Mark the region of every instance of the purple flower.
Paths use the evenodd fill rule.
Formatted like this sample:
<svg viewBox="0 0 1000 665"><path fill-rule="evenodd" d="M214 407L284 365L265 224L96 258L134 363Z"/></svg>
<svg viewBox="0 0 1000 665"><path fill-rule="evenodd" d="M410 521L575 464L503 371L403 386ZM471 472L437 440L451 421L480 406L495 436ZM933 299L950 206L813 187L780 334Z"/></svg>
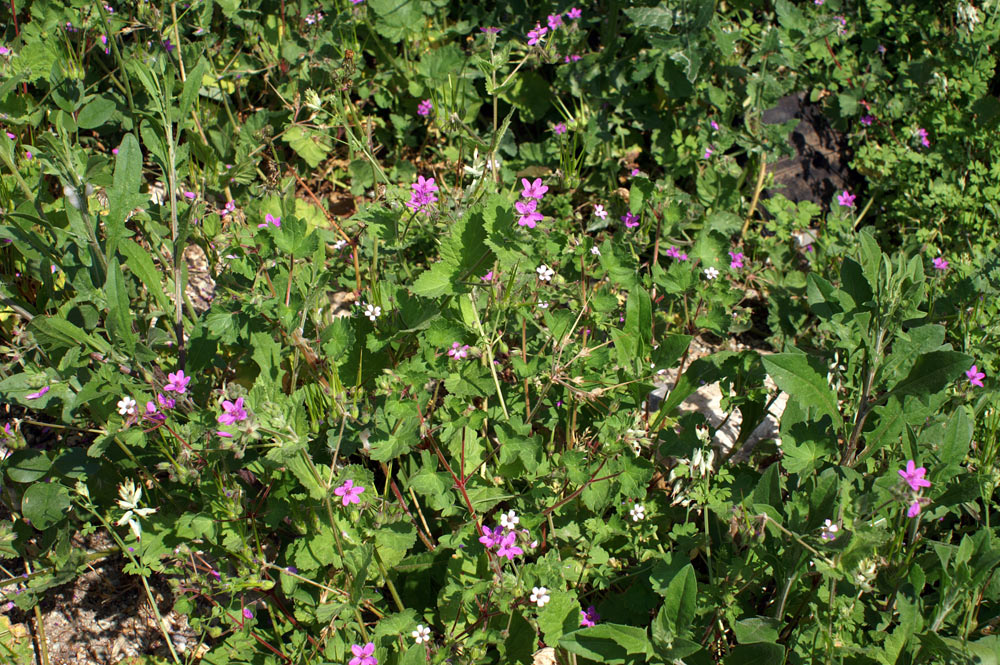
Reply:
<svg viewBox="0 0 1000 665"><path fill-rule="evenodd" d="M582 12L579 8L573 7L566 14L569 19L573 20L578 19L582 16Z"/></svg>
<svg viewBox="0 0 1000 665"><path fill-rule="evenodd" d="M461 345L460 342L454 342L451 349L448 350L447 355L456 360L467 358L468 356L469 345Z"/></svg>
<svg viewBox="0 0 1000 665"><path fill-rule="evenodd" d="M743 260L745 258L743 252L729 252L731 259L730 269L739 269L744 267Z"/></svg>
<svg viewBox="0 0 1000 665"><path fill-rule="evenodd" d="M687 261L688 257L686 253L681 253L676 246L672 246L666 251L666 255L677 260L682 261Z"/></svg>
<svg viewBox="0 0 1000 665"><path fill-rule="evenodd" d="M334 490L335 495L342 497L342 505L346 506L352 503L359 504L361 500L357 497L364 491L364 488L360 486L354 486L354 481L349 479L344 482L344 484Z"/></svg>
<svg viewBox="0 0 1000 665"><path fill-rule="evenodd" d="M480 30L481 32L489 34L498 34L502 30L498 27L489 26L485 27L481 27Z"/></svg>
<svg viewBox="0 0 1000 665"><path fill-rule="evenodd" d="M533 229L538 221L540 221L545 217L536 211L537 205L537 199L529 199L522 201L515 202L515 210L519 213L518 226L526 226Z"/></svg>
<svg viewBox="0 0 1000 665"><path fill-rule="evenodd" d="M167 409L171 409L175 407L175 400L172 398L167 398L161 393L157 393L157 400L161 407Z"/></svg>
<svg viewBox="0 0 1000 665"><path fill-rule="evenodd" d="M176 46L171 43L171 41L168 37L162 44L163 47L168 53L173 51L175 47Z"/></svg>
<svg viewBox="0 0 1000 665"><path fill-rule="evenodd" d="M920 138L921 144L924 147L929 147L930 143L928 137L928 133L926 129L922 128L918 128L916 131L916 135Z"/></svg>
<svg viewBox="0 0 1000 665"><path fill-rule="evenodd" d="M242 612L243 616L247 619L252 619L254 615L250 609L245 607Z"/></svg>
<svg viewBox="0 0 1000 665"><path fill-rule="evenodd" d="M949 265L948 261L942 257L935 257L932 262L935 269L940 271L944 271L948 269Z"/></svg>
<svg viewBox="0 0 1000 665"><path fill-rule="evenodd" d="M871 125L874 119L872 115L865 115L861 117L860 121L862 125L869 126Z"/></svg>
<svg viewBox="0 0 1000 665"><path fill-rule="evenodd" d="M548 28L540 26L537 22L535 28L527 33L528 41L528 45L532 46L540 43L545 35L548 31Z"/></svg>
<svg viewBox="0 0 1000 665"><path fill-rule="evenodd" d="M594 605L590 605L586 611L581 611L580 625L586 627L593 627L601 618Z"/></svg>
<svg viewBox="0 0 1000 665"><path fill-rule="evenodd" d="M421 101L417 108L417 113L422 116L429 116L433 110L433 104L430 99L426 99Z"/></svg>
<svg viewBox="0 0 1000 665"><path fill-rule="evenodd" d="M703 159L709 159L713 153L714 151L713 147L711 146L707 146L703 154Z"/></svg>
<svg viewBox="0 0 1000 665"><path fill-rule="evenodd" d="M497 555L501 557L505 557L512 561L515 556L523 554L523 550L515 544L516 540L516 533L510 532L502 537L502 539L497 550Z"/></svg>
<svg viewBox="0 0 1000 665"><path fill-rule="evenodd" d="M349 665L377 665L378 661L373 655L375 647L374 642L368 642L364 647L357 645L352 645L351 650L354 657L349 661Z"/></svg>
<svg viewBox="0 0 1000 665"><path fill-rule="evenodd" d="M550 29L554 30L563 25L563 20L561 14L550 14L547 18L547 24Z"/></svg>
<svg viewBox="0 0 1000 665"><path fill-rule="evenodd" d="M185 376L183 370L179 370L178 372L168 374L168 378L169 382L164 386L164 391L177 392L183 395L192 377Z"/></svg>
<svg viewBox="0 0 1000 665"><path fill-rule="evenodd" d="M413 210L419 211L434 203L438 200L434 192L439 191L434 178L426 179L422 176L418 176L418 181L412 184L411 200L406 205Z"/></svg>
<svg viewBox="0 0 1000 665"><path fill-rule="evenodd" d="M564 63L567 64L578 61L583 57L577 54L569 54L564 57Z"/></svg>
<svg viewBox="0 0 1000 665"><path fill-rule="evenodd" d="M4 56L9 55L12 51L8 48L3 46L0 46L0 56Z"/></svg>
<svg viewBox="0 0 1000 665"><path fill-rule="evenodd" d="M851 194L845 190L838 196L838 204L843 207L853 208L855 204L856 195Z"/></svg>
<svg viewBox="0 0 1000 665"><path fill-rule="evenodd" d="M500 542L503 535L503 528L500 526L496 526L491 530L489 527L483 526L482 531L483 535L479 538L479 542L483 544L488 549L492 548Z"/></svg>
<svg viewBox="0 0 1000 665"><path fill-rule="evenodd" d="M558 123L552 128L556 135L561 135L567 133L567 126L563 123Z"/></svg>
<svg viewBox="0 0 1000 665"><path fill-rule="evenodd" d="M978 371L977 365L972 365L972 367L965 373L970 382L970 386L980 387L984 387L982 380L986 376L984 372Z"/></svg>
<svg viewBox="0 0 1000 665"><path fill-rule="evenodd" d="M50 390L50 386L44 386L38 391L34 393L27 395L24 399L37 399L45 395ZM972 368L975 369L975 367Z"/></svg>
<svg viewBox="0 0 1000 665"><path fill-rule="evenodd" d="M633 228L639 226L639 217L635 215L630 212L625 212L627 213L619 218L624 224L628 228Z"/></svg>
<svg viewBox="0 0 1000 665"><path fill-rule="evenodd" d="M908 460L905 470L899 470L898 473L907 483L913 491L917 492L922 487L930 487L932 483L924 478L927 471L925 467L916 467L914 460Z"/></svg>
<svg viewBox="0 0 1000 665"><path fill-rule="evenodd" d="M524 198L535 199L541 199L549 189L547 186L542 184L542 180L540 178L536 178L533 182L529 182L525 177L521 179L523 189L520 195Z"/></svg>
<svg viewBox="0 0 1000 665"><path fill-rule="evenodd" d="M267 213L265 217L265 223L258 224L258 228L262 228L267 227L268 224L272 224L275 228L280 227L281 223L281 216L275 217L268 213Z"/></svg>
<svg viewBox="0 0 1000 665"><path fill-rule="evenodd" d="M31 151L26 151L25 154L25 159L30 161L31 160L33 159L33 155Z"/></svg>
<svg viewBox="0 0 1000 665"><path fill-rule="evenodd" d="M228 425L248 419L247 413L243 407L244 401L244 397L239 397L235 403L224 399L223 405L224 413L217 417L218 422Z"/></svg>
<svg viewBox="0 0 1000 665"><path fill-rule="evenodd" d="M907 511L907 515L909 518L913 518L917 516L921 511L921 506L919 501L914 500L910 505Z"/></svg>
<svg viewBox="0 0 1000 665"><path fill-rule="evenodd" d="M710 120L710 124L711 128L715 131L719 131L719 126L717 122L713 119Z"/></svg>

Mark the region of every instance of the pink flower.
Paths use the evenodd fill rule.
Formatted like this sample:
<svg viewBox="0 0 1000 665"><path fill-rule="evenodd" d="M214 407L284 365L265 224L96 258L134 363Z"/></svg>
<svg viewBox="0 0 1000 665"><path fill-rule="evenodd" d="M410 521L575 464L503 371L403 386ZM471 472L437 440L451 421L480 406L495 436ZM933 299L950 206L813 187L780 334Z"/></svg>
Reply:
<svg viewBox="0 0 1000 665"><path fill-rule="evenodd" d="M633 228L639 226L639 218L635 215L630 212L625 212L627 213L619 218L624 224L628 228Z"/></svg>
<svg viewBox="0 0 1000 665"><path fill-rule="evenodd" d="M739 269L744 267L743 260L745 255L741 252L729 252L731 259L730 269Z"/></svg>
<svg viewBox="0 0 1000 665"><path fill-rule="evenodd" d="M545 217L536 211L537 205L537 199L530 199L523 201L519 201L515 203L515 210L519 213L518 226L526 226L530 228L535 228L537 222L542 220Z"/></svg>
<svg viewBox="0 0 1000 665"><path fill-rule="evenodd" d="M342 505L347 506L352 503L359 504L361 500L357 497L364 491L364 488L360 486L354 486L353 480L347 479L343 485L334 490L335 495L342 497Z"/></svg>
<svg viewBox="0 0 1000 665"><path fill-rule="evenodd" d="M486 27L481 27L480 30L481 32L489 34L496 34L500 32L500 28L496 27L488 26Z"/></svg>
<svg viewBox="0 0 1000 665"><path fill-rule="evenodd" d="M349 661L349 665L377 665L378 661L373 655L375 647L374 642L368 642L364 647L357 645L352 645L351 650L354 657Z"/></svg>
<svg viewBox="0 0 1000 665"><path fill-rule="evenodd" d="M522 190L521 195L523 198L536 199L540 200L549 189L546 185L543 185L540 178L536 178L533 182L529 182L526 178L522 178L521 182L524 189Z"/></svg>
<svg viewBox="0 0 1000 665"><path fill-rule="evenodd" d="M483 535L479 538L479 542L489 549L501 542L501 538L503 535L503 530L501 526L496 526L491 530L489 527L483 526L482 531Z"/></svg>
<svg viewBox="0 0 1000 665"><path fill-rule="evenodd" d="M932 483L924 478L927 471L925 467L916 467L914 460L909 460L906 465L906 469L898 471L899 475L904 479L913 491L917 492L922 487L930 487Z"/></svg>
<svg viewBox="0 0 1000 665"><path fill-rule="evenodd" d="M928 137L928 133L926 129L922 128L918 128L916 132L921 141L921 145L924 147L929 147L930 143Z"/></svg>
<svg viewBox="0 0 1000 665"><path fill-rule="evenodd" d="M676 246L672 246L666 251L666 255L677 260L682 261L687 261L688 257L686 253L681 253Z"/></svg>
<svg viewBox="0 0 1000 665"><path fill-rule="evenodd" d="M594 605L590 605L586 611L580 611L581 617L580 622L581 626L588 627L594 626L601 618Z"/></svg>
<svg viewBox="0 0 1000 665"><path fill-rule="evenodd" d="M224 399L223 405L224 413L217 417L218 422L227 425L242 421L247 419L248 415L243 407L244 401L244 397L239 397L235 403Z"/></svg>
<svg viewBox="0 0 1000 665"><path fill-rule="evenodd" d="M719 126L717 122L713 119L711 121L710 119L710 124L711 128L715 131L719 131Z"/></svg>
<svg viewBox="0 0 1000 665"><path fill-rule="evenodd" d="M462 345L458 342L454 342L451 349L448 350L447 355L456 360L467 358L468 356L469 345Z"/></svg>
<svg viewBox="0 0 1000 665"><path fill-rule="evenodd" d="M491 270L485 275L481 277L481 280L487 283L491 283L494 279L494 272Z"/></svg>
<svg viewBox="0 0 1000 665"><path fill-rule="evenodd" d="M185 191L183 194L186 199L190 200L194 200L197 196L195 192L189 191Z"/></svg>
<svg viewBox="0 0 1000 665"><path fill-rule="evenodd" d="M598 217L602 219L606 219L608 214L601 203L594 206L593 214Z"/></svg>
<svg viewBox="0 0 1000 665"><path fill-rule="evenodd" d="M861 117L860 121L862 125L869 126L871 125L874 119L872 115L865 115Z"/></svg>
<svg viewBox="0 0 1000 665"><path fill-rule="evenodd" d="M258 228L263 228L270 224L277 228L281 226L281 216L275 217L268 212L265 216L265 223L258 224Z"/></svg>
<svg viewBox="0 0 1000 665"><path fill-rule="evenodd" d="M558 123L553 127L553 131L558 135L566 134L567 130L567 126L563 123Z"/></svg>
<svg viewBox="0 0 1000 665"><path fill-rule="evenodd" d="M438 200L434 192L440 191L433 178L427 179L422 176L418 176L418 181L411 185L412 191L410 200L406 205L415 211L419 211L434 203Z"/></svg>
<svg viewBox="0 0 1000 665"><path fill-rule="evenodd" d="M183 395L192 377L185 376L183 370L179 370L178 372L168 374L168 378L169 382L164 386L164 391L177 392Z"/></svg>
<svg viewBox="0 0 1000 665"><path fill-rule="evenodd" d="M247 619L252 619L254 615L253 615L252 611L248 608L244 608L242 612L243 616Z"/></svg>
<svg viewBox="0 0 1000 665"><path fill-rule="evenodd" d="M703 159L709 159L713 153L714 151L712 147L713 146L707 146L703 154Z"/></svg>
<svg viewBox="0 0 1000 665"><path fill-rule="evenodd" d="M430 99L426 99L421 101L417 108L417 113L422 116L429 116L433 110L433 104Z"/></svg>
<svg viewBox="0 0 1000 665"><path fill-rule="evenodd" d="M949 266L949 262L942 257L935 257L932 262L935 269L941 271L947 270Z"/></svg>
<svg viewBox="0 0 1000 665"><path fill-rule="evenodd" d="M540 43L545 35L548 31L547 27L542 27L537 22L535 28L527 33L528 39L528 45L532 46Z"/></svg>
<svg viewBox="0 0 1000 665"><path fill-rule="evenodd" d="M564 57L564 64L570 64L568 63L579 61L583 57L577 54L569 54Z"/></svg>
<svg viewBox="0 0 1000 665"><path fill-rule="evenodd" d="M516 540L516 532L510 532L502 537L502 539L497 550L497 555L501 557L505 557L512 561L515 556L523 554L523 550L515 544Z"/></svg>
<svg viewBox="0 0 1000 665"><path fill-rule="evenodd" d="M566 14L568 18L573 20L578 19L582 16L582 12L579 8L573 7Z"/></svg>
<svg viewBox="0 0 1000 665"><path fill-rule="evenodd" d="M838 205L845 207L854 207L855 203L856 195L851 194L845 190L838 196Z"/></svg>
<svg viewBox="0 0 1000 665"><path fill-rule="evenodd" d="M50 390L50 386L44 386L38 391L34 393L27 395L24 399L37 399L45 395ZM972 368L975 369L975 367Z"/></svg>
<svg viewBox="0 0 1000 665"><path fill-rule="evenodd" d="M984 372L978 371L977 365L974 365L965 373L968 378L971 386L980 387L984 387L982 380L986 376Z"/></svg>
<svg viewBox="0 0 1000 665"><path fill-rule="evenodd" d="M172 398L167 398L161 393L157 393L157 400L161 407L167 409L171 409L175 407L175 400Z"/></svg>
<svg viewBox="0 0 1000 665"><path fill-rule="evenodd" d="M25 159L29 161L33 159L33 155L31 151L26 151L25 154Z"/></svg>
<svg viewBox="0 0 1000 665"><path fill-rule="evenodd" d="M550 29L554 30L563 25L563 20L561 14L550 14L547 18L547 24Z"/></svg>
<svg viewBox="0 0 1000 665"><path fill-rule="evenodd" d="M910 505L907 511L907 517L912 518L916 517L921 511L921 506L918 500L914 500Z"/></svg>
<svg viewBox="0 0 1000 665"><path fill-rule="evenodd" d="M0 46L0 55L4 56L9 55L12 51L8 48L3 46Z"/></svg>
<svg viewBox="0 0 1000 665"><path fill-rule="evenodd" d="M220 430L215 433L220 437L225 438L232 438L233 436L232 434L228 432L223 430Z"/></svg>

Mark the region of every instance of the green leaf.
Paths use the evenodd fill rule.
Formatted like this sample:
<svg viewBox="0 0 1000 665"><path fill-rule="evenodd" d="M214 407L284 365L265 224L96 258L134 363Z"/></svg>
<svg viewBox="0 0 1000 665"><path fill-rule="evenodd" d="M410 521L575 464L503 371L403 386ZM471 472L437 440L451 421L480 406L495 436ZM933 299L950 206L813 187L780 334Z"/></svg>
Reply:
<svg viewBox="0 0 1000 665"><path fill-rule="evenodd" d="M645 630L632 626L609 623L603 623L595 626L581 629L563 635L559 640L559 645L573 653L598 662L613 665L620 665L637 661L635 655L650 656L652 650Z"/></svg>
<svg viewBox="0 0 1000 665"><path fill-rule="evenodd" d="M105 253L108 261L113 257L121 239L129 235L129 231L125 228L125 221L132 210L147 203L149 198L139 192L142 175L142 154L137 140L132 133L125 135L119 146L114 171L112 185L107 191L109 212L104 221L106 232L106 242Z"/></svg>
<svg viewBox="0 0 1000 665"><path fill-rule="evenodd" d="M399 562L403 560L411 547L415 544L417 536L416 530L413 524L407 521L400 521L381 526L376 532L375 539L376 550L381 558L384 565L388 570L392 570Z"/></svg>
<svg viewBox="0 0 1000 665"><path fill-rule="evenodd" d="M549 644L554 644L566 633L579 627L579 614L580 610L579 603L575 596L563 591L550 591L550 600L538 613L538 626L542 633L544 641Z"/></svg>
<svg viewBox="0 0 1000 665"><path fill-rule="evenodd" d="M179 117L175 120L178 122L183 122L185 117L189 114L201 87L203 79L208 67L208 63L202 55L193 69L188 71L181 96L178 102Z"/></svg>
<svg viewBox="0 0 1000 665"><path fill-rule="evenodd" d="M966 370L970 368L974 361L972 357L956 351L935 351L919 356L907 376L894 386L889 393L896 396L910 394L921 398L934 394L945 388L948 384L962 376Z"/></svg>
<svg viewBox="0 0 1000 665"><path fill-rule="evenodd" d="M638 343L633 361L640 361L648 355L650 349L652 336L652 323L651 302L648 292L640 288L635 288L630 291L626 305L626 311L625 332Z"/></svg>
<svg viewBox="0 0 1000 665"><path fill-rule="evenodd" d="M762 642L775 642L779 636L779 631L782 626L781 622L772 618L759 616L737 621L731 624L734 633L739 644L746 644Z"/></svg>
<svg viewBox="0 0 1000 665"><path fill-rule="evenodd" d="M110 345L104 340L91 335L65 319L55 315L36 316L30 323L29 327L40 345L50 349L77 348L82 341L88 343L93 349L103 354L110 352Z"/></svg>
<svg viewBox="0 0 1000 665"><path fill-rule="evenodd" d="M70 505L69 489L58 483L36 483L26 490L22 499L22 515L31 522L35 529L45 530L62 520Z"/></svg>
<svg viewBox="0 0 1000 665"><path fill-rule="evenodd" d="M108 266L105 291L109 309L108 320L108 329L112 336L123 343L126 351L131 357L134 353L137 336L132 327L132 315L120 265L116 256L111 261Z"/></svg>
<svg viewBox="0 0 1000 665"><path fill-rule="evenodd" d="M696 608L697 592L697 584L695 572L692 566L688 564L677 573L669 584L664 595L664 604L661 611L666 621L671 636L675 637L689 634Z"/></svg>
<svg viewBox="0 0 1000 665"><path fill-rule="evenodd" d="M15 450L6 461L6 472L11 481L22 483L30 483L44 477L51 465L51 461L43 452L32 449Z"/></svg>
<svg viewBox="0 0 1000 665"><path fill-rule="evenodd" d="M295 152L312 168L317 168L329 152L331 147L328 137L317 132L305 130L301 126L293 125L286 130L282 136L283 140L290 145Z"/></svg>
<svg viewBox="0 0 1000 665"><path fill-rule="evenodd" d="M170 311L172 306L163 289L162 278L149 255L139 244L128 238L123 238L118 248L125 259L125 264L128 268L155 299L157 305L164 311ZM232 315L224 312L227 322L232 323Z"/></svg>
<svg viewBox="0 0 1000 665"><path fill-rule="evenodd" d="M115 102L107 97L98 96L83 107L79 112L77 119L77 125L82 129L94 129L102 126L108 122L116 109Z"/></svg>
<svg viewBox="0 0 1000 665"><path fill-rule="evenodd" d="M961 465L969 449L973 434L973 426L964 408L959 407L952 414L947 423L944 434L940 444L940 453L942 461L949 465Z"/></svg>
<svg viewBox="0 0 1000 665"><path fill-rule="evenodd" d="M735 646L723 660L724 665L776 665L784 662L785 650L781 645L767 642L759 642L748 644L742 644Z"/></svg>
<svg viewBox="0 0 1000 665"><path fill-rule="evenodd" d="M736 354L732 352L724 351L712 355L697 359L689 365L660 407L661 410L668 414L701 386L717 382L722 375L721 364Z"/></svg>
<svg viewBox="0 0 1000 665"><path fill-rule="evenodd" d="M833 426L838 427L842 422L837 405L837 396L826 380L824 367L821 359L803 354L793 353L782 353L761 356L766 372L773 379L780 389L808 409L815 409L819 415L829 415Z"/></svg>
<svg viewBox="0 0 1000 665"><path fill-rule="evenodd" d="M673 26L674 20L674 11L670 9L661 7L638 7L623 10L636 27L645 28L654 28L669 32Z"/></svg>

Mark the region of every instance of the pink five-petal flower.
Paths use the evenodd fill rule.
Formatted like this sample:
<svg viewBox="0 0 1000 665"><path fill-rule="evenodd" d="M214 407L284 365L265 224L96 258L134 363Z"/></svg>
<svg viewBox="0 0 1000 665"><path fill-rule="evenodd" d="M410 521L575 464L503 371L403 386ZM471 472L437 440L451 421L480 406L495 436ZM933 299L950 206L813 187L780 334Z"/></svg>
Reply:
<svg viewBox="0 0 1000 665"><path fill-rule="evenodd" d="M982 381L987 375L983 372L979 371L977 366L973 365L965 374L969 380L971 386L980 387L985 387Z"/></svg>
<svg viewBox="0 0 1000 665"><path fill-rule="evenodd" d="M184 394L191 379L191 377L185 376L183 370L179 370L178 372L168 374L168 378L169 382L164 386L164 390Z"/></svg>
<svg viewBox="0 0 1000 665"><path fill-rule="evenodd" d="M375 646L373 642L369 642L363 647L359 645L352 645L351 650L354 657L349 661L349 665L377 665L377 658L373 657Z"/></svg>
<svg viewBox="0 0 1000 665"><path fill-rule="evenodd" d="M244 397L239 397L235 403L224 399L223 406L224 413L217 417L218 422L225 424L233 424L247 419L247 413L243 407Z"/></svg>
<svg viewBox="0 0 1000 665"><path fill-rule="evenodd" d="M743 260L745 255L741 252L729 252L731 259L730 269L735 269L744 268Z"/></svg>
<svg viewBox="0 0 1000 665"><path fill-rule="evenodd" d="M553 128L554 133L558 135L566 134L567 130L567 126L563 123L557 123ZM568 55L567 58L568 60Z"/></svg>
<svg viewBox="0 0 1000 665"><path fill-rule="evenodd" d="M935 269L941 271L947 270L949 266L949 262L942 257L935 257L932 262Z"/></svg>
<svg viewBox="0 0 1000 665"><path fill-rule="evenodd" d="M909 518L913 518L917 516L921 511L921 506L919 502L915 500L910 505L907 511L907 515Z"/></svg>
<svg viewBox="0 0 1000 665"><path fill-rule="evenodd" d="M491 530L489 527L483 526L482 531L483 535L479 538L479 542L483 544L488 549L492 548L500 542L503 531L502 526L496 526Z"/></svg>
<svg viewBox="0 0 1000 665"><path fill-rule="evenodd" d="M419 103L417 109L417 113L422 116L429 116L433 110L433 102L429 99L425 99Z"/></svg>
<svg viewBox="0 0 1000 665"><path fill-rule="evenodd" d="M252 619L254 615L253 615L252 611L248 608L244 608L242 612L243 616L247 619Z"/></svg>
<svg viewBox="0 0 1000 665"><path fill-rule="evenodd" d="M548 31L548 27L543 27L537 22L535 28L527 33L528 39L528 45L531 46L541 43L544 36Z"/></svg>
<svg viewBox="0 0 1000 665"><path fill-rule="evenodd" d="M497 555L512 560L515 556L523 554L523 550L515 544L516 540L516 533L511 532L503 536L497 551Z"/></svg>
<svg viewBox="0 0 1000 665"><path fill-rule="evenodd" d="M554 30L563 25L563 20L561 14L551 14L547 16L547 24L550 29Z"/></svg>
<svg viewBox="0 0 1000 665"><path fill-rule="evenodd" d="M582 16L582 12L579 8L573 7L567 13L567 17L574 20L578 19Z"/></svg>
<svg viewBox="0 0 1000 665"><path fill-rule="evenodd" d="M359 495L364 491L364 487L359 486L355 486L353 480L349 479L344 482L344 484L334 490L335 495L342 497L342 505L347 506L352 503L356 504L360 503Z"/></svg>
<svg viewBox="0 0 1000 665"><path fill-rule="evenodd" d="M845 207L854 207L855 203L856 195L851 194L845 190L838 197L838 205Z"/></svg>
<svg viewBox="0 0 1000 665"><path fill-rule="evenodd" d="M594 605L590 605L586 611L580 611L581 617L580 622L581 626L589 627L593 627L601 618Z"/></svg>
<svg viewBox="0 0 1000 665"><path fill-rule="evenodd" d="M37 399L45 395L50 390L50 386L44 386L38 391L34 393L27 395L24 399Z"/></svg>
<svg viewBox="0 0 1000 665"><path fill-rule="evenodd" d="M930 145L928 134L927 130L923 128L918 128L916 134L920 138L922 147L929 147Z"/></svg>
<svg viewBox="0 0 1000 665"><path fill-rule="evenodd" d="M629 211L624 215L619 218L624 224L628 228L633 228L639 226L639 220L638 216L634 215Z"/></svg>
<svg viewBox="0 0 1000 665"><path fill-rule="evenodd" d="M459 342L454 342L451 349L448 350L447 355L456 360L460 360L468 357L468 353L469 345L463 345Z"/></svg>
<svg viewBox="0 0 1000 665"><path fill-rule="evenodd" d="M521 181L523 188L521 195L523 198L536 199L541 199L549 189L546 185L542 184L541 178L536 178L534 181L530 182L526 178L522 178Z"/></svg>
<svg viewBox="0 0 1000 665"><path fill-rule="evenodd" d="M515 203L515 208L519 214L518 221L518 226L526 226L533 229L538 221L540 221L545 217L536 211L537 203L537 199L528 199L523 201L519 201Z"/></svg>
<svg viewBox="0 0 1000 665"><path fill-rule="evenodd" d="M925 467L916 467L914 460L909 460L906 465L906 469L898 471L899 475L904 479L913 491L919 491L921 487L930 487L932 483L924 478L927 471Z"/></svg>

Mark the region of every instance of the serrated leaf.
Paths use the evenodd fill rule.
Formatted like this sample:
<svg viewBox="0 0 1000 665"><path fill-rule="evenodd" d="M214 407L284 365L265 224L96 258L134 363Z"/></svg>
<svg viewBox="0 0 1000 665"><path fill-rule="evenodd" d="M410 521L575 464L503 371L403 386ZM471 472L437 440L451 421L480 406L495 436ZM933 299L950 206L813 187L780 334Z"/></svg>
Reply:
<svg viewBox="0 0 1000 665"><path fill-rule="evenodd" d="M936 393L961 376L970 368L974 361L971 356L955 351L933 351L919 356L906 377L891 388L889 394L897 396L909 394L921 398Z"/></svg>
<svg viewBox="0 0 1000 665"><path fill-rule="evenodd" d="M837 405L837 396L828 383L824 374L825 368L819 358L796 353L782 353L761 356L765 369L781 390L789 394L790 398L798 400L804 407L816 409L820 415L830 415L832 426L837 427L842 422Z"/></svg>

